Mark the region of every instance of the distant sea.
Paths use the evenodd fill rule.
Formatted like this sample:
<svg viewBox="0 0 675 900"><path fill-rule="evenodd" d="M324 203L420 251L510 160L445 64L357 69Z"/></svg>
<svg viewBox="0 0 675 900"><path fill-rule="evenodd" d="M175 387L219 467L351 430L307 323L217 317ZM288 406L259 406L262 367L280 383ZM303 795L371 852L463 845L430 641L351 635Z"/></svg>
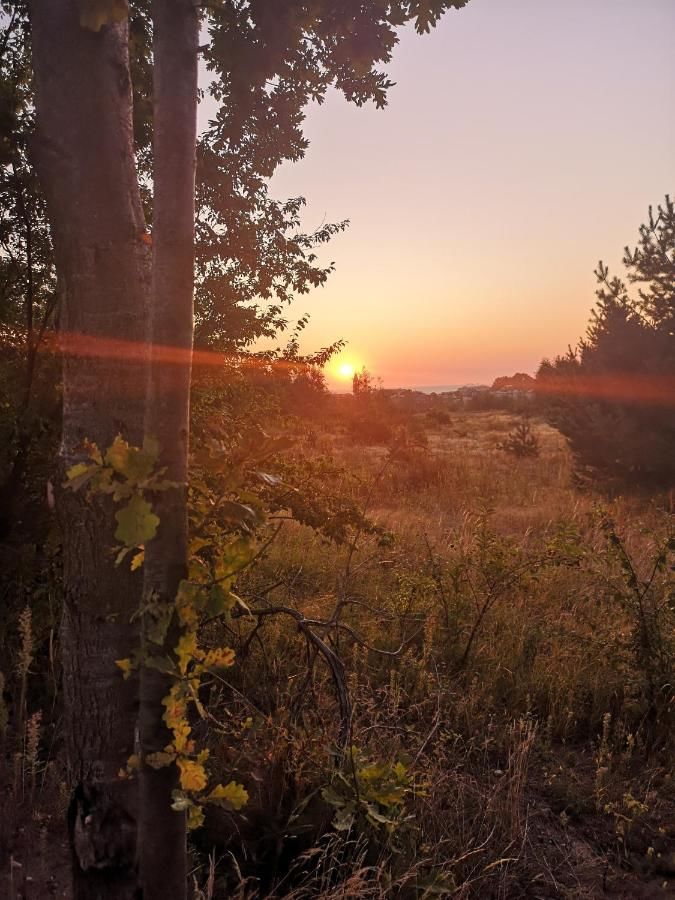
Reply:
<svg viewBox="0 0 675 900"><path fill-rule="evenodd" d="M394 386L390 387L385 384L385 390L408 390L420 392L426 394L452 392L464 387L474 387L481 386L477 383L465 383L463 384L437 385L425 386ZM345 387L342 391L333 387L332 392L342 394L351 393L351 389Z"/></svg>
<svg viewBox="0 0 675 900"><path fill-rule="evenodd" d="M450 392L455 391L463 387L474 387L479 385L473 384L452 384L450 385L442 385L422 386L404 387L392 388L395 390L412 390L421 392L426 394Z"/></svg>

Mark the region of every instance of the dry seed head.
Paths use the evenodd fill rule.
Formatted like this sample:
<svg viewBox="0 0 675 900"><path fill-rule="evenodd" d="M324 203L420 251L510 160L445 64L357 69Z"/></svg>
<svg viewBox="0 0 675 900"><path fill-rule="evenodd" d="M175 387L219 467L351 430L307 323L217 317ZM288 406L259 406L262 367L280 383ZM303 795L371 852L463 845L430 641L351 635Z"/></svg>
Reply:
<svg viewBox="0 0 675 900"><path fill-rule="evenodd" d="M5 677L1 671L0 674L0 738L3 736L6 730L9 716L7 707L4 700Z"/></svg>
<svg viewBox="0 0 675 900"><path fill-rule="evenodd" d="M38 759L38 751L40 738L42 711L39 710L31 715L26 725L26 745L25 758L30 770L34 772L36 768Z"/></svg>
<svg viewBox="0 0 675 900"><path fill-rule="evenodd" d="M19 615L18 624L21 639L21 643L17 659L16 669L20 678L25 678L29 670L33 657L33 651L32 614L29 607L26 605Z"/></svg>

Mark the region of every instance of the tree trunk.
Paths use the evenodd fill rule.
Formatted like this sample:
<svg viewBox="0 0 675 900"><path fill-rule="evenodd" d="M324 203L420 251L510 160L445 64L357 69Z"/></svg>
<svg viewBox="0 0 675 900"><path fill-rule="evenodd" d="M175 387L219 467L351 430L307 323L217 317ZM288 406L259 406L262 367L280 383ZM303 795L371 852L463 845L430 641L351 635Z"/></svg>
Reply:
<svg viewBox="0 0 675 900"><path fill-rule="evenodd" d="M126 22L104 25L97 33L80 26L78 0L30 0L37 127L34 149L35 163L46 194L58 270L64 286L63 331L63 433L60 459L64 468L83 458L82 442L87 437L105 450L118 432L135 444L142 440L146 362L144 350L149 264L133 148L132 101ZM137 683L123 680L113 660L130 655L138 639L130 620L139 603L141 588L139 575L114 564L114 514L109 502L65 491L57 502L63 535L65 599L62 632L65 737L69 780L72 791L70 818L74 865L74 896L79 900L126 900L137 895L136 850L137 788L117 776L134 750L137 713Z"/></svg>
<svg viewBox="0 0 675 900"><path fill-rule="evenodd" d="M151 301L152 356L145 433L159 439L161 464L167 467L167 477L181 486L160 493L154 506L161 520L156 537L147 545L144 568L146 598L173 606L180 581L187 575L187 495L190 387L193 328L195 181L199 18L194 0L154 0L152 8L154 35L154 140L153 279ZM140 860L144 900L179 900L187 894L186 813L171 810L171 793L179 784L176 765L157 770L141 766L141 809ZM162 699L169 693L171 678L145 666L141 672L140 736L143 755L163 750L172 738L162 719ZM175 628L170 629L165 652L176 644ZM166 348L171 348L172 361L167 361Z"/></svg>

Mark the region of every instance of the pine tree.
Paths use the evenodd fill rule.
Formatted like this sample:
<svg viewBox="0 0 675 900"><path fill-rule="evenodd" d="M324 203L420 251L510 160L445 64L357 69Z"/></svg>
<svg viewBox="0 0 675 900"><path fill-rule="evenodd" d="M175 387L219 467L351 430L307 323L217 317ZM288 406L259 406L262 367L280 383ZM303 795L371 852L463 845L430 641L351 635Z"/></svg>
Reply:
<svg viewBox="0 0 675 900"><path fill-rule="evenodd" d="M628 283L609 274L608 267L600 262L595 273L598 282L597 301L585 337L576 348L550 362L542 361L536 382L549 421L567 437L580 473L608 476L625 484L671 487L675 482L675 206L667 194L663 205L649 209L648 224L640 226L638 246L633 250L626 246L623 259ZM632 296L627 284L639 285L637 296Z"/></svg>

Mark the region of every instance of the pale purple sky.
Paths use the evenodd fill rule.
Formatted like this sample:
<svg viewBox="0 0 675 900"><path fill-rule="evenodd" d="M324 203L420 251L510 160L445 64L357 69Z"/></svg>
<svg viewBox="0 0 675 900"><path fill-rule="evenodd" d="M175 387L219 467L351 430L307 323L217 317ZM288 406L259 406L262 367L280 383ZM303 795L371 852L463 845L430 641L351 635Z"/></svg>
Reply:
<svg viewBox="0 0 675 900"><path fill-rule="evenodd" d="M341 361L366 366L389 386L485 381L516 370L533 372L542 357L562 352L582 335L594 297L593 268L601 257L617 271L624 244L633 242L649 207L675 188L675 0L472 0L465 9L448 13L429 36L404 30L389 70L395 82L387 109L355 108L336 93L307 112L306 133L311 143L304 161L282 166L272 181L272 193L280 198L301 194L307 197L306 228L349 217L351 228L325 248L322 258L336 261L337 269L327 286L298 300L293 312L311 311L312 319L305 333L305 350L315 349L341 337L350 341Z"/></svg>

